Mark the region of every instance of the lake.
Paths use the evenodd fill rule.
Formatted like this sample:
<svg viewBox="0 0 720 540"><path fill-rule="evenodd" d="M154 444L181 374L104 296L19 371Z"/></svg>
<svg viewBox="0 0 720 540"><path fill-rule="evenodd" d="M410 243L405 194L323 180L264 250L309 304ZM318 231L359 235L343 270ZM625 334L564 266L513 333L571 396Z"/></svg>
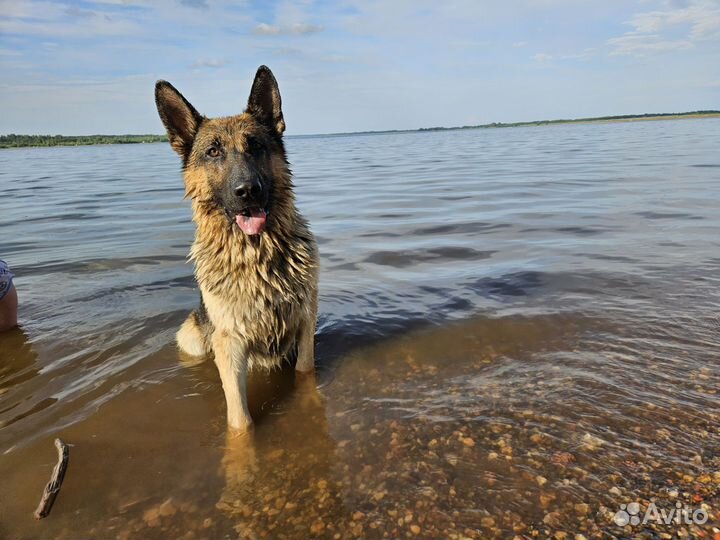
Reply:
<svg viewBox="0 0 720 540"><path fill-rule="evenodd" d="M292 368L252 376L249 400L257 424L251 440L226 436L224 395L212 360L198 364L177 353L173 334L199 299L187 255L193 235L189 203L184 200L179 161L167 143L0 150L0 256L14 268L22 328L0 336L0 537L16 539L137 538L551 538L661 538L655 534L710 538L720 519L720 119L701 119L451 131L287 138L300 211L310 220L321 250L320 315L316 345L317 381L295 381ZM617 512L634 502L667 510L681 507L707 512L707 523L617 524ZM36 523L32 514L57 458L52 440L58 435L72 447L64 485L50 516Z"/></svg>

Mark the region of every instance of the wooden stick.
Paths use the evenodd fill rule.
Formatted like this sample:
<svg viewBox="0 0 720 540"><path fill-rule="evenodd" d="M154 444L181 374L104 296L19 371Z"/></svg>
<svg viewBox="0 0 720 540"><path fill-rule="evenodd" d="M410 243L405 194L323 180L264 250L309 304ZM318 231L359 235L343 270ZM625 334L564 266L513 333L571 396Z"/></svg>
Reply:
<svg viewBox="0 0 720 540"><path fill-rule="evenodd" d="M39 504L34 514L35 518L39 520L45 517L49 514L55 500L60 490L66 471L69 458L69 447L57 437L54 442L58 452L58 461L52 472L50 480L46 485Z"/></svg>

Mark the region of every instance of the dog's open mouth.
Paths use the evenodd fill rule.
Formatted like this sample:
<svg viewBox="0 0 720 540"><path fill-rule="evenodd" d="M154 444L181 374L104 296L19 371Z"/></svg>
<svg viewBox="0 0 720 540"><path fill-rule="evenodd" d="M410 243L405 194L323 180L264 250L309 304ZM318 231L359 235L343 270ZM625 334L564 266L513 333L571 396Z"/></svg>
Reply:
<svg viewBox="0 0 720 540"><path fill-rule="evenodd" d="M268 215L267 210L257 207L245 208L241 213L240 213L235 216L235 221L241 230L248 235L256 235L261 233L265 227Z"/></svg>

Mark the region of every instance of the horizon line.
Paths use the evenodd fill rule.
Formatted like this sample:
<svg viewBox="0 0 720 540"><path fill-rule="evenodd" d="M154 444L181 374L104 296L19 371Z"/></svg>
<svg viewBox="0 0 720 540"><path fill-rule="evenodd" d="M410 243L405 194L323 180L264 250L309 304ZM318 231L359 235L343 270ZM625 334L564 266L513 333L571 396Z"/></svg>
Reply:
<svg viewBox="0 0 720 540"><path fill-rule="evenodd" d="M648 113L572 118L549 119L513 122L494 122L490 123L456 126L436 126L401 129L387 129L321 133L308 133L287 135L287 138L302 137L340 136L370 134L400 133L491 128L533 126L560 123L578 123L596 121L629 120L634 119L672 117L696 115L720 115L720 110L694 110L693 111L662 113ZM102 133L75 135L54 134L42 133L38 134L16 133L0 134L0 138L15 136L20 137L55 137L78 138L101 137L166 137L166 133L130 133L114 134Z"/></svg>

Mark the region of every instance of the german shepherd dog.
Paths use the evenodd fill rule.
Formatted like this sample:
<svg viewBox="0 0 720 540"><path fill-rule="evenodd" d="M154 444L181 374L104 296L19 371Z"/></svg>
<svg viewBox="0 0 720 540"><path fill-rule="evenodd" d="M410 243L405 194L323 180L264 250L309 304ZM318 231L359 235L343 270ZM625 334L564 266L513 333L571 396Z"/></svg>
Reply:
<svg viewBox="0 0 720 540"><path fill-rule="evenodd" d="M282 137L285 127L277 81L268 67L262 65L256 73L245 112L239 115L212 119L202 116L168 81L158 81L155 88L156 105L172 146L182 159L186 197L191 199L196 232L189 256L195 266L195 275L201 294L200 306L189 315L176 335L178 347L189 355L200 356L213 353L225 393L228 426L242 432L253 426L247 403L247 373L256 368L274 368L296 353L296 371L311 373L314 369L314 340L317 312L318 249L308 223L296 209L292 181Z"/></svg>

